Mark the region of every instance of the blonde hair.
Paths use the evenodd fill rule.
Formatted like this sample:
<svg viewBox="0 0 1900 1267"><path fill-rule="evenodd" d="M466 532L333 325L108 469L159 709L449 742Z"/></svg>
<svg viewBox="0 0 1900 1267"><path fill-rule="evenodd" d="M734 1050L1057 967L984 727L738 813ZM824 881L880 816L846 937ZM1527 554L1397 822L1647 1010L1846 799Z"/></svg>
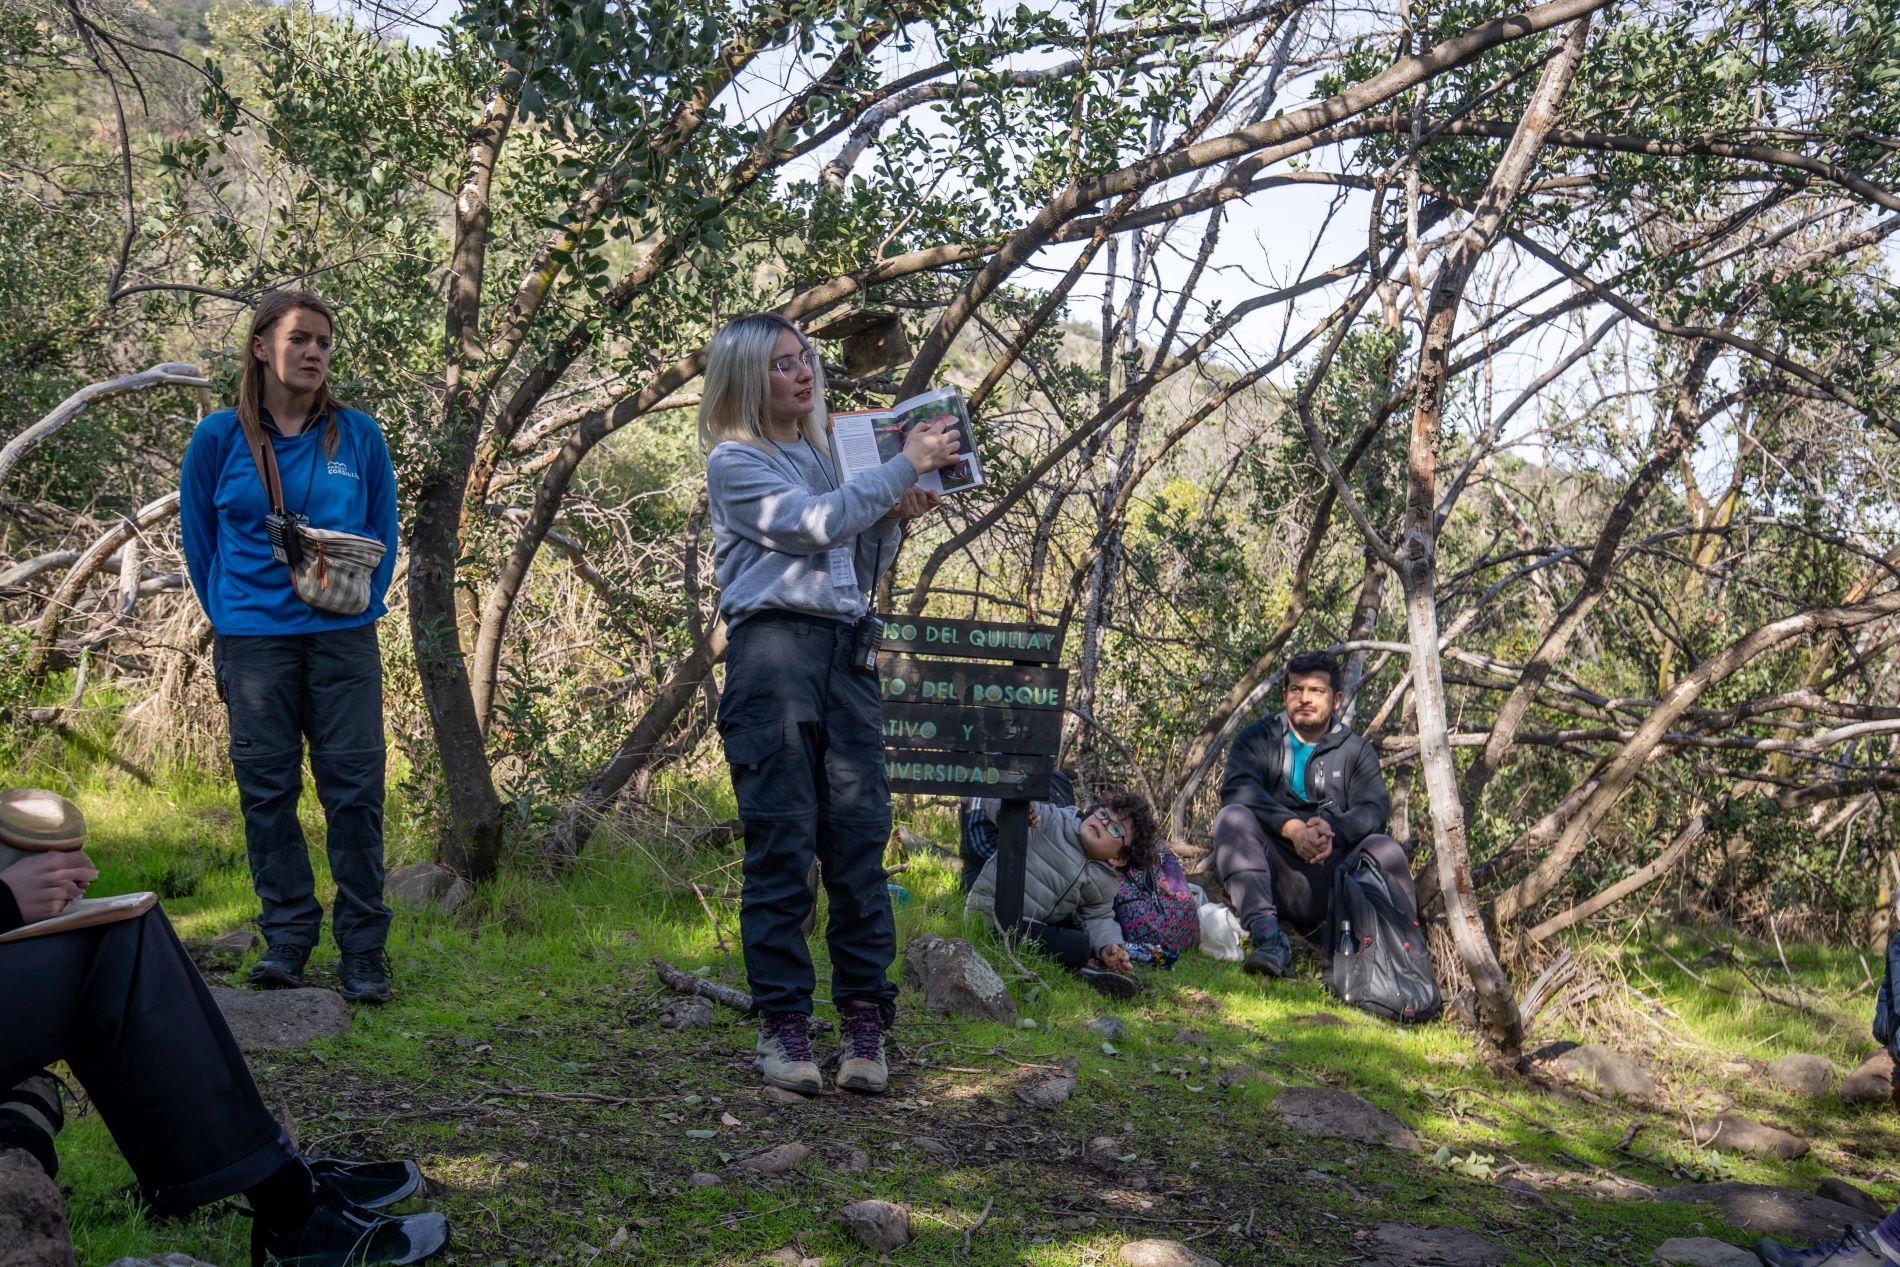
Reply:
<svg viewBox="0 0 1900 1267"><path fill-rule="evenodd" d="M775 313L762 312L736 319L722 327L708 344L703 389L697 417L700 445L705 454L726 440L766 446L765 413L769 398L772 351L782 333L789 331L798 337L805 352L813 351L809 340L794 322ZM825 386L822 364L814 364L813 409L800 419L800 432L821 453L827 452L828 415L824 401Z"/></svg>
<svg viewBox="0 0 1900 1267"><path fill-rule="evenodd" d="M335 319L331 308L316 294L300 291L275 291L264 294L254 304L250 323L243 340L242 352L245 368L240 378L235 410L247 427L261 423L265 367L252 350L253 340L265 333L291 311L306 310L324 317L334 335ZM332 393L327 376L317 389L316 416L326 421L322 446L326 458L334 457L340 442L340 431L336 415L341 406Z"/></svg>

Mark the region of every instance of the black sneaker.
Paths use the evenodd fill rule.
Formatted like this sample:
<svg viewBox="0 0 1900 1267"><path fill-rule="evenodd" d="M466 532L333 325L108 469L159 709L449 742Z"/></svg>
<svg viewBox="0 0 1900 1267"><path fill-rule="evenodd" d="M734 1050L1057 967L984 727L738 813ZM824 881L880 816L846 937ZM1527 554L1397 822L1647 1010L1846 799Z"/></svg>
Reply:
<svg viewBox="0 0 1900 1267"><path fill-rule="evenodd" d="M252 1235L252 1267L373 1267L378 1264L410 1264L420 1262L443 1248L449 1237L445 1216L433 1212L394 1217L363 1209L326 1196L303 1225L289 1232L267 1231L261 1223L254 1223Z"/></svg>
<svg viewBox="0 0 1900 1267"><path fill-rule="evenodd" d="M301 987L304 971L311 948L291 945L269 947L264 954L250 969L247 979L249 984L268 989Z"/></svg>
<svg viewBox="0 0 1900 1267"><path fill-rule="evenodd" d="M1141 992L1140 982L1133 975L1119 973L1102 967L1085 966L1077 970L1080 979L1102 994L1112 998L1127 999L1135 997Z"/></svg>
<svg viewBox="0 0 1900 1267"><path fill-rule="evenodd" d="M389 957L382 949L373 951L347 952L342 955L338 970L341 996L347 1000L377 1003L384 1003L389 1000L391 991Z"/></svg>
<svg viewBox="0 0 1900 1267"><path fill-rule="evenodd" d="M406 1199L420 1189L421 1173L413 1162L400 1160L383 1162L355 1161L327 1158L307 1161L319 1191L327 1192L350 1204L366 1209L380 1209Z"/></svg>
<svg viewBox="0 0 1900 1267"><path fill-rule="evenodd" d="M1293 953L1289 938L1275 925L1252 937L1252 949L1243 962L1243 968L1247 973L1275 978L1287 977L1291 969Z"/></svg>

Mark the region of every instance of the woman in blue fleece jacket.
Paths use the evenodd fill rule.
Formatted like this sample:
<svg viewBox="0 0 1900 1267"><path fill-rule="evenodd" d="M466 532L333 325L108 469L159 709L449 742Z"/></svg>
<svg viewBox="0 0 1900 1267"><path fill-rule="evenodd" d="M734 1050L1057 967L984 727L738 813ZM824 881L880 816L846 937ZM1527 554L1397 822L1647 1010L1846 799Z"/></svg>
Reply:
<svg viewBox="0 0 1900 1267"><path fill-rule="evenodd" d="M216 412L199 422L187 450L181 478L181 532L190 578L215 632L214 661L218 693L229 711L232 757L267 951L250 972L251 982L268 987L299 985L323 920L297 812L305 744L327 825L326 847L337 892L331 928L341 954L339 976L345 998L381 1002L389 996L389 968L384 949L390 913L383 899L384 740L380 652L375 628L396 559L397 509L394 473L384 436L371 416L339 405L328 387L334 319L324 301L305 292L274 292L257 301L245 343L246 363L235 408ZM296 596L285 564L273 556L264 521L271 508L239 415L257 420L276 455L285 507L309 526L378 538L387 550L371 576L369 608L353 617L318 611Z"/></svg>

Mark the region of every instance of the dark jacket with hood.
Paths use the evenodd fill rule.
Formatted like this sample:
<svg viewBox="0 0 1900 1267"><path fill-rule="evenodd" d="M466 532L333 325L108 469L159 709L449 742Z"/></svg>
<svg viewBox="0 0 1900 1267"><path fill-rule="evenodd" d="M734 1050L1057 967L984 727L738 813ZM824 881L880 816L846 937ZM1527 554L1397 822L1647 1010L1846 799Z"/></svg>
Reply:
<svg viewBox="0 0 1900 1267"><path fill-rule="evenodd" d="M1232 744L1221 789L1222 806L1239 805L1252 810L1272 839L1283 840L1281 829L1286 822L1320 816L1332 826L1338 847L1349 850L1368 836L1384 832L1391 811L1375 748L1336 717L1308 760L1304 788L1290 788L1294 752L1288 740L1289 718L1282 712L1243 728Z"/></svg>

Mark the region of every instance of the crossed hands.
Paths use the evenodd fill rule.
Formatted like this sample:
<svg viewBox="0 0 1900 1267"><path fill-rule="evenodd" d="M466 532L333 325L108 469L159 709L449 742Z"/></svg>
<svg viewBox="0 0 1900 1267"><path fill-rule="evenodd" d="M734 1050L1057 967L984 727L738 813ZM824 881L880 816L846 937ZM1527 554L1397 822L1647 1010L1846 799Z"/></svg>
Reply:
<svg viewBox="0 0 1900 1267"><path fill-rule="evenodd" d="M1317 865L1325 861L1333 850L1334 833L1332 827L1324 818L1316 816L1302 822L1290 821L1282 831L1298 856L1309 865Z"/></svg>
<svg viewBox="0 0 1900 1267"><path fill-rule="evenodd" d="M84 896L87 886L100 874L84 852L75 850L34 853L0 872L0 881L10 889L25 921L32 923L60 914L74 899Z"/></svg>
<svg viewBox="0 0 1900 1267"><path fill-rule="evenodd" d="M1114 972L1125 975L1133 972L1133 964L1124 945L1112 944L1101 948L1096 954L1103 966Z"/></svg>

